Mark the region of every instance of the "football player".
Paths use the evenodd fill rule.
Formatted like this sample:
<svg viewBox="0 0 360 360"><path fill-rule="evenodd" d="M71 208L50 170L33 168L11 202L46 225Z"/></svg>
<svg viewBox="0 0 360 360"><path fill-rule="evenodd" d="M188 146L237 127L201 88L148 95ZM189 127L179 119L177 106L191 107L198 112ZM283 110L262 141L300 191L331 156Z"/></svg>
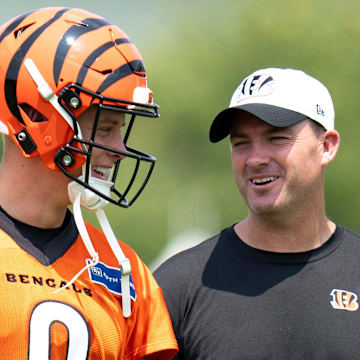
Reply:
<svg viewBox="0 0 360 360"><path fill-rule="evenodd" d="M158 116L158 106L154 104L151 90L147 86L147 79L143 60L136 47L122 30L102 17L81 9L53 7L30 11L9 21L0 28L0 130L3 134L4 150L0 171L0 264L1 272L0 311L1 317L0 340L0 359L77 359L170 359L177 351L177 345L161 291L147 268L130 247L116 239L103 209L109 203L126 208L132 205L144 188L151 174L155 161L154 157L126 146L136 116L154 118ZM95 212L102 230L83 221L82 208ZM67 207L73 203L73 214ZM127 164L133 164L129 173Z"/></svg>

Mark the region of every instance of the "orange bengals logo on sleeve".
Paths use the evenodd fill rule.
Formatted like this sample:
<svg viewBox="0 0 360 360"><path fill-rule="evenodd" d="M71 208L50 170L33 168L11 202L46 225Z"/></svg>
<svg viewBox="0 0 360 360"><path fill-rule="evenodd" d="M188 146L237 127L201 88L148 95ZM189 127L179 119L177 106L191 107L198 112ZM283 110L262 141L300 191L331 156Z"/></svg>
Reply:
<svg viewBox="0 0 360 360"><path fill-rule="evenodd" d="M330 302L333 308L336 309L352 311L356 311L358 309L359 305L357 301L359 297L355 294L351 292L344 290L337 289L333 289L330 295L332 296L332 300Z"/></svg>

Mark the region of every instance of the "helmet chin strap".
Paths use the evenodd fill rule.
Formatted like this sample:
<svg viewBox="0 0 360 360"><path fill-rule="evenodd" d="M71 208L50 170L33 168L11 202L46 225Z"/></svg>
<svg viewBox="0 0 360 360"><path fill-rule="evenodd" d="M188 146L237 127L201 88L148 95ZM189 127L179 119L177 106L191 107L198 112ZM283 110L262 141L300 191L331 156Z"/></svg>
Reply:
<svg viewBox="0 0 360 360"><path fill-rule="evenodd" d="M90 262L78 273L74 276L72 280L63 287L55 291L58 291L71 285L86 269L93 268L99 261L99 256L93 246L84 222L81 209L83 207L91 211L94 211L107 240L119 264L121 272L122 311L124 317L129 317L131 313L130 284L131 265L129 260L124 254L116 238L103 209L109 203L98 195L74 181L72 181L68 186L69 198L73 204L74 216L79 233L91 257ZM90 185L103 193L110 195L110 188L113 184L109 181L99 179L89 176L89 183ZM84 179L85 166L83 166L83 175L80 176L80 179Z"/></svg>

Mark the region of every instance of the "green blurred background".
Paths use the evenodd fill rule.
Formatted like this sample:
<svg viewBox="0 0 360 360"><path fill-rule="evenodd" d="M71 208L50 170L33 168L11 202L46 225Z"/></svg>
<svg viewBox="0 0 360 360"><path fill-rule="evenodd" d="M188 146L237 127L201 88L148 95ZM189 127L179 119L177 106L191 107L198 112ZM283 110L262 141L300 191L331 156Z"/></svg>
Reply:
<svg viewBox="0 0 360 360"><path fill-rule="evenodd" d="M4 22L22 12L45 6L60 6L81 7L99 14L120 26L131 37L144 58L149 77L149 86L154 92L155 100L160 106L161 118L138 120L136 132L132 133L133 146L156 156L158 160L152 177L145 191L132 208L122 209L109 206L106 210L116 235L131 245L152 269L171 253L200 241L246 216L246 209L233 181L228 142L211 144L208 139L208 127L216 113L228 105L232 93L243 77L257 69L267 67L288 67L301 69L323 82L332 94L336 113L336 126L341 135L341 148L335 161L328 166L326 182L327 209L329 217L359 233L360 225L358 211L360 204L358 187L360 168L360 106L358 102L360 81L360 2L356 0L226 0L195 0L167 1L163 0L113 1L37 1L19 0L2 7L0 22ZM96 225L96 218L91 214L86 214L85 218Z"/></svg>

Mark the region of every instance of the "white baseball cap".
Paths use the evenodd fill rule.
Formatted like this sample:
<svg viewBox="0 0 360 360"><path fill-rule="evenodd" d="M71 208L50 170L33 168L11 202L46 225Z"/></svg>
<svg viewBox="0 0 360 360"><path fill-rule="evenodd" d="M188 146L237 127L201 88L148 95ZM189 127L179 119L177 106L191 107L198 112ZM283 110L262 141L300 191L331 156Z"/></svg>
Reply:
<svg viewBox="0 0 360 360"><path fill-rule="evenodd" d="M232 119L236 113L238 115L240 110L250 113L267 123L273 126L280 127L285 127L293 125L308 118L312 119L321 125L327 130L334 130L334 122L335 116L333 103L329 92L325 86L319 81L300 70L275 68L268 68L255 71L244 79L234 92L229 107L219 113L213 121L210 130L210 142L217 142L225 138L229 133Z"/></svg>

